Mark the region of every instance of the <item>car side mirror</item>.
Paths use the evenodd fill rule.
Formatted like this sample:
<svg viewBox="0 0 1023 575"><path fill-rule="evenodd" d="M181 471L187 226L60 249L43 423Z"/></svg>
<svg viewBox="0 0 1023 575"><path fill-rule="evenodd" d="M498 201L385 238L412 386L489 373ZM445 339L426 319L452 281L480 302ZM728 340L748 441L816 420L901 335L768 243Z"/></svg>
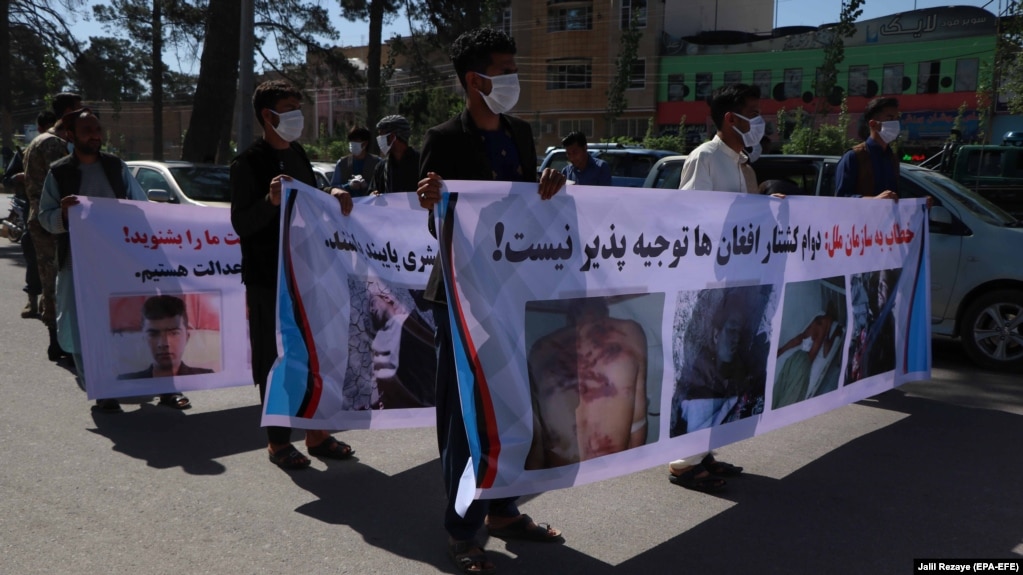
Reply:
<svg viewBox="0 0 1023 575"><path fill-rule="evenodd" d="M169 203L171 202L171 198L170 194L167 190L159 189L151 189L146 192L148 200L152 202Z"/></svg>
<svg viewBox="0 0 1023 575"><path fill-rule="evenodd" d="M943 206L931 206L929 213L929 222L932 227L939 227L946 228L954 223L954 217L948 209Z"/></svg>

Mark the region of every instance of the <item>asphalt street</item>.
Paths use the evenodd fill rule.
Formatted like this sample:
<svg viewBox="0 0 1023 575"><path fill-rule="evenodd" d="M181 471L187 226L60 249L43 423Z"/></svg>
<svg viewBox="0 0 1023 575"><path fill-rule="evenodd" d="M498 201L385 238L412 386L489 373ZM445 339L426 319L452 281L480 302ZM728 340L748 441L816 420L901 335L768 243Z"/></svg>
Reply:
<svg viewBox="0 0 1023 575"><path fill-rule="evenodd" d="M314 461L311 469L287 473L267 461L256 391L250 387L190 393L194 408L182 413L139 399L119 415L95 415L69 370L46 360L46 331L38 320L20 319L24 265L19 246L0 240L0 574L452 574L441 524L443 496L434 430L348 431L337 435L357 449L356 459L345 462ZM524 511L565 531L564 546L486 541L501 574L638 574L642 573L759 574L911 574L914 558L1023 558L1023 456L1023 376L983 372L970 365L954 342L936 342L934 377L719 450L720 458L747 467L722 495L702 495L669 484L664 466L590 485L525 498ZM6 216L7 196L0 195L0 208Z"/></svg>

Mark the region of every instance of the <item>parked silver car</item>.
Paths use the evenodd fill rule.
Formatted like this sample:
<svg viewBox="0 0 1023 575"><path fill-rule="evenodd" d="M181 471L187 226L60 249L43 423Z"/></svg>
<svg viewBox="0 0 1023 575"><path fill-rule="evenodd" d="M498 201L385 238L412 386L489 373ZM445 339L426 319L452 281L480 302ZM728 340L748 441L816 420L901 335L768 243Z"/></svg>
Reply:
<svg viewBox="0 0 1023 575"><path fill-rule="evenodd" d="M970 359L987 368L1020 370L1023 366L1023 266L1019 263L1023 250L1023 223L982 197L940 173L905 164L900 168L899 195L906 198L930 197L934 200L929 216L930 227L932 335L958 337ZM765 155L753 164L761 184L769 180L783 181L788 194L834 196L834 170L840 158L825 156ZM652 169L646 180L646 187L676 188L684 156L672 156L661 160Z"/></svg>
<svg viewBox="0 0 1023 575"><path fill-rule="evenodd" d="M178 204L205 205L220 207L230 207L230 168L224 165L202 164L179 161L158 162L154 161L130 161L125 163L148 196L150 201Z"/></svg>

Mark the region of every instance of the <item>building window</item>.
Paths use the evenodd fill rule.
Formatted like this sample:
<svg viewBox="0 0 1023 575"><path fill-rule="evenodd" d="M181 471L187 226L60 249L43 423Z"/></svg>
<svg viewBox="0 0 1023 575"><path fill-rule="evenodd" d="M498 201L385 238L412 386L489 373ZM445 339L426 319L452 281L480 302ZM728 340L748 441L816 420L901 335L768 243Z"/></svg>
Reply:
<svg viewBox="0 0 1023 575"><path fill-rule="evenodd" d="M576 89L589 89L591 85L592 67L589 61L573 60L569 61L549 61L547 68L547 90Z"/></svg>
<svg viewBox="0 0 1023 575"><path fill-rule="evenodd" d="M639 59L632 63L628 89L641 89L645 88L645 80L646 68L645 59Z"/></svg>
<svg viewBox="0 0 1023 575"><path fill-rule="evenodd" d="M899 94L903 93L903 87L904 69L903 64L888 64L883 67L882 93L886 95Z"/></svg>
<svg viewBox="0 0 1023 575"><path fill-rule="evenodd" d="M753 82L760 90L761 98L764 99L770 98L772 90L771 88L772 74L771 70L755 70L753 76Z"/></svg>
<svg viewBox="0 0 1023 575"><path fill-rule="evenodd" d="M580 132L589 136L593 135L593 119L563 119L559 121L559 138L563 138L573 132Z"/></svg>
<svg viewBox="0 0 1023 575"><path fill-rule="evenodd" d="M510 36L512 35L512 7L505 7L501 12L501 14L498 27L501 31Z"/></svg>
<svg viewBox="0 0 1023 575"><path fill-rule="evenodd" d="M956 61L955 84L955 92L975 92L978 85L978 79L979 61L975 58L969 59L961 59Z"/></svg>
<svg viewBox="0 0 1023 575"><path fill-rule="evenodd" d="M739 83L742 81L742 71L725 71L724 74L724 85L729 85Z"/></svg>
<svg viewBox="0 0 1023 575"><path fill-rule="evenodd" d="M848 96L867 96L868 86L868 80L869 66L861 65L859 66L850 66L848 74Z"/></svg>
<svg viewBox="0 0 1023 575"><path fill-rule="evenodd" d="M695 97L696 101L705 101L709 99L712 93L713 87L713 73L705 72L703 73L696 73L696 92Z"/></svg>
<svg viewBox="0 0 1023 575"><path fill-rule="evenodd" d="M940 61L926 61L918 63L917 94L932 93L938 93L939 89L940 71Z"/></svg>
<svg viewBox="0 0 1023 575"><path fill-rule="evenodd" d="M617 137L628 137L635 140L642 140L646 135L648 129L649 119L645 118L629 118L627 119L619 119L615 121L615 130L614 135Z"/></svg>
<svg viewBox="0 0 1023 575"><path fill-rule="evenodd" d="M587 30L592 29L592 6L588 4L583 6L564 7L562 8L555 7L550 9L548 13L548 32L566 31Z"/></svg>
<svg viewBox="0 0 1023 575"><path fill-rule="evenodd" d="M668 88L668 101L683 101L688 94L688 90L684 82L684 74L670 74L667 76Z"/></svg>
<svg viewBox="0 0 1023 575"><path fill-rule="evenodd" d="M801 68L790 68L784 70L784 99L795 98L800 98L802 95L802 78L803 72Z"/></svg>
<svg viewBox="0 0 1023 575"><path fill-rule="evenodd" d="M620 29L627 29L634 18L636 28L645 28L647 25L647 0L622 0L620 24Z"/></svg>

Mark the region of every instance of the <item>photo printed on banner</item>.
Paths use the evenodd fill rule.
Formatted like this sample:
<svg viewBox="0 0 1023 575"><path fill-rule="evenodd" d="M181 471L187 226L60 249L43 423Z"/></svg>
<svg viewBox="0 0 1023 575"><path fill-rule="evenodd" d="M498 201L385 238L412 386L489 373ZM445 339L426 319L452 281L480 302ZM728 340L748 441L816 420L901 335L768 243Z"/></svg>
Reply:
<svg viewBox="0 0 1023 575"><path fill-rule="evenodd" d="M890 269L851 275L849 281L852 310L852 329L845 385L879 374L894 370L896 366L896 345L895 328L897 289L902 269Z"/></svg>
<svg viewBox="0 0 1023 575"><path fill-rule="evenodd" d="M838 388L843 364L844 339L848 329L847 296L844 276L790 283L785 286L779 341L772 394L771 408L776 409L833 391Z"/></svg>
<svg viewBox="0 0 1023 575"><path fill-rule="evenodd" d="M429 304L422 299L422 291L390 285L379 278L367 279L348 278L351 310L348 362L343 387L343 410L389 409L431 407L435 405L436 359L434 336L436 328Z"/></svg>
<svg viewBox="0 0 1023 575"><path fill-rule="evenodd" d="M109 303L112 340L112 349L116 350L116 362L119 380L146 379L161 377L176 377L207 374L220 371L222 363L221 334L221 296L217 291L200 293L147 295L120 295L111 297Z"/></svg>
<svg viewBox="0 0 1023 575"><path fill-rule="evenodd" d="M675 387L671 402L670 437L676 437L690 432L731 422L763 412L765 399L766 369L772 333L771 322L778 302L776 285L765 285L678 292L672 335L673 366L675 374Z"/></svg>
<svg viewBox="0 0 1023 575"><path fill-rule="evenodd" d="M525 314L529 377L533 416L533 438L525 469L548 469L585 461L657 441L663 358L663 348L660 335L664 308L664 293L643 294L527 302Z"/></svg>

